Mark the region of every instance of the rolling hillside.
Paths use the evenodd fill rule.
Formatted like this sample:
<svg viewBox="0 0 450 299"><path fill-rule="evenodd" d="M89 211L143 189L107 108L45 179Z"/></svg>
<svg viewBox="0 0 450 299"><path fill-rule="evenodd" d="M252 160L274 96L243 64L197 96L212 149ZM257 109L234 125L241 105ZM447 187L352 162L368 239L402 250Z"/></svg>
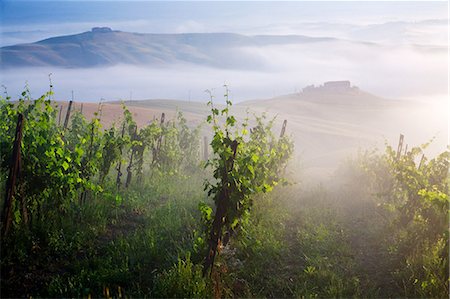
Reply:
<svg viewBox="0 0 450 299"><path fill-rule="evenodd" d="M324 42L335 40L331 38L318 38L295 35L259 35L251 36L229 33L199 33L177 34L152 34L132 33L112 30L106 27L94 28L90 31L73 35L54 37L33 43L2 47L0 50L2 67L54 66L72 68L81 68L125 64L159 66L174 63L189 63L217 67L243 69L257 69L264 66L264 62L244 50L247 47L259 47L273 45L283 45Z"/></svg>
<svg viewBox="0 0 450 299"><path fill-rule="evenodd" d="M360 149L376 146L382 148L385 141L395 144L400 133L405 134L407 143L418 145L427 141L434 136L438 137L433 146L445 150L445 136L446 130L445 119L421 124L417 122L417 114L427 119L427 115L435 115L435 111L428 105L412 102L381 98L353 87L337 90L315 87L309 90L305 88L303 92L266 99L257 99L236 104L232 108L232 113L242 120L247 115L266 113L268 117L277 117L275 123L275 130L279 131L284 118L288 120L287 132L294 137L296 144L297 159L305 173L312 176L330 175L346 157L356 153ZM177 109L182 112L191 124L196 125L203 124L205 134L207 134L205 119L208 114L208 108L205 103L174 100L141 100L124 102L136 118L139 126L160 117L163 111L166 115L166 120L175 117ZM113 121L120 122L121 112L120 103L116 102L104 103L102 115L102 122L108 127ZM84 103L84 111L88 116L92 116L98 105ZM79 105L74 107L79 110Z"/></svg>

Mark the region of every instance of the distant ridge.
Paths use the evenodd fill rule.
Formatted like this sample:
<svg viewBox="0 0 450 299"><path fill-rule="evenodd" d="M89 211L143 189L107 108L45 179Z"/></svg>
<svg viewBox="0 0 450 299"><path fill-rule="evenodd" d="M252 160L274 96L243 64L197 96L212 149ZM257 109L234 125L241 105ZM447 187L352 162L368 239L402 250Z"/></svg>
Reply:
<svg viewBox="0 0 450 299"><path fill-rule="evenodd" d="M265 64L253 55L241 49L245 47L295 44L331 41L336 39L324 37L310 37L298 35L261 35L249 36L231 33L195 33L173 34L148 34L124 32L105 27L96 27L89 31L73 35L53 37L32 43L7 46L0 48L0 66L4 68L15 67L48 66L55 66L69 68L81 68L121 64L146 65L158 66L173 63L189 63L226 68L235 68L252 69L259 68Z"/></svg>

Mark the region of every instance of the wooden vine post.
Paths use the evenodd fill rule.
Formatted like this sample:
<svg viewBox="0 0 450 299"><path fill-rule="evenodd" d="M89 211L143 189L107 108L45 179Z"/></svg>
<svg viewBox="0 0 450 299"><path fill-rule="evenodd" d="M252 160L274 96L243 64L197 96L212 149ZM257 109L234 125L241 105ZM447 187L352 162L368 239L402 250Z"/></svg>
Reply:
<svg viewBox="0 0 450 299"><path fill-rule="evenodd" d="M233 154L229 160L225 161L221 179L222 183L222 188L218 200L217 207L211 229L209 239L209 246L207 255L204 263L203 272L204 277L208 272L208 271L213 269L214 261L217 254L222 237L222 233L223 227L226 222L227 214L227 207L229 206L230 200L228 173L232 170L234 166L234 162L238 145L238 141L234 140L231 145L231 147Z"/></svg>
<svg viewBox="0 0 450 299"><path fill-rule="evenodd" d="M425 154L422 154L422 156L419 163L418 168L418 169L422 169L421 168L425 160Z"/></svg>
<svg viewBox="0 0 450 299"><path fill-rule="evenodd" d="M61 119L63 107L62 103L59 110L58 121L58 127L62 126L61 125Z"/></svg>
<svg viewBox="0 0 450 299"><path fill-rule="evenodd" d="M282 128L280 133L280 137L281 139L284 135L286 130L287 123L287 120L285 119L283 122Z"/></svg>
<svg viewBox="0 0 450 299"><path fill-rule="evenodd" d="M157 141L157 143L156 147L153 148L153 155L152 164L153 164L158 161L156 160L159 158L159 154L162 142L163 135L162 131ZM161 117L160 126L162 130L164 124L165 118L165 113L162 113Z"/></svg>
<svg viewBox="0 0 450 299"><path fill-rule="evenodd" d="M71 110L73 102L73 100L70 100L69 103L66 114L64 124L64 130L67 129L70 117Z"/></svg>
<svg viewBox="0 0 450 299"><path fill-rule="evenodd" d="M122 158L122 154L123 146L122 144L119 148L119 161L117 167L117 171L116 184L118 191L120 190L121 182L121 178L122 174L121 170ZM123 139L125 132L125 121L122 128L121 138Z"/></svg>
<svg viewBox="0 0 450 299"><path fill-rule="evenodd" d="M205 161L208 160L209 156L208 149L208 140L206 136L204 136L203 143L204 152L203 150L204 157L203 158Z"/></svg>
<svg viewBox="0 0 450 299"><path fill-rule="evenodd" d="M397 161L400 158L403 146L404 139L404 135L402 134L400 134L398 147L397 152Z"/></svg>
<svg viewBox="0 0 450 299"><path fill-rule="evenodd" d="M82 167L81 174L84 178L89 178L89 173L87 173L87 164L91 161L92 157L93 145L95 134L95 130L94 123L92 123L90 138L90 142L88 150L88 154L87 158L84 162ZM84 187L80 197L80 204L84 204L86 201L87 195L87 191L85 187Z"/></svg>
<svg viewBox="0 0 450 299"><path fill-rule="evenodd" d="M6 193L3 211L2 216L2 237L6 236L10 229L12 222L12 210L13 202L17 180L19 174L21 163L21 146L23 130L23 114L18 114L18 118L17 123L15 134L15 139L13 145L13 150L10 168L8 179L6 185ZM24 205L23 201L21 205ZM24 206L21 207L24 209Z"/></svg>
<svg viewBox="0 0 450 299"><path fill-rule="evenodd" d="M126 169L127 171L127 177L125 185L125 188L128 188L129 184L130 185L132 177L132 173L133 157L136 150L135 151L135 146L132 146L131 148L131 152L129 162L129 164ZM132 141L133 143L133 140L137 140L137 126L135 126L135 130Z"/></svg>

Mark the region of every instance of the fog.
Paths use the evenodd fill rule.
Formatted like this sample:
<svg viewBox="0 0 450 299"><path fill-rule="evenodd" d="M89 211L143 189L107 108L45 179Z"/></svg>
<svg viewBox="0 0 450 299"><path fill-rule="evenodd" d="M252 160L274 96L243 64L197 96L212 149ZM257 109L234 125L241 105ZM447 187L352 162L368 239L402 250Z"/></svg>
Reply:
<svg viewBox="0 0 450 299"><path fill-rule="evenodd" d="M433 157L447 149L448 141L448 121L449 117L448 100L446 96L433 98L421 99L417 98L405 101L387 100L380 100L379 104L370 100L370 96L365 94L347 95L342 96L326 95L309 96L307 93L282 97L263 103L252 102L247 106L255 108L259 113L264 111L278 118L276 131L279 131L283 118L288 120L288 131L295 140L296 154L295 167L301 170L300 175L303 180L328 180L333 176L335 169L350 157L354 158L358 151L372 150L377 149L383 153L386 143L396 148L401 133L405 136L404 146L413 147L432 141L430 145L424 151L427 157Z"/></svg>
<svg viewBox="0 0 450 299"><path fill-rule="evenodd" d="M82 69L42 68L22 68L2 70L0 80L2 85L6 86L9 94L14 97L20 95L26 83L36 97L48 89L48 75L51 73L56 98L63 100L68 98L73 90L78 101L97 101L103 98L108 100L129 99L131 93L133 99L165 98L202 101L206 99L204 89L220 88L225 83L230 85L234 101L238 101L257 98L267 98L295 92L310 84L321 84L325 81L336 80L349 80L361 89L385 98L434 98L447 94L447 51L429 45L426 51L409 46L394 47L343 41L332 41L295 45L273 46L241 48L239 52L248 57L253 57L250 67L237 69L224 69L188 64L167 64L159 67L145 66L118 65L110 67ZM252 69L253 64L259 64L258 69Z"/></svg>
<svg viewBox="0 0 450 299"><path fill-rule="evenodd" d="M225 83L230 85L235 101L257 98L268 98L301 90L305 86L331 80L347 80L364 90L386 98L436 98L447 94L448 36L447 3L403 2L288 2L281 6L273 2L117 2L113 1L93 2L68 1L64 2L3 2L0 8L2 24L0 31L0 46L28 42L60 35L74 34L87 31L96 26L109 26L115 30L146 33L233 32L246 35L265 34L286 35L290 34L336 38L328 42L232 49L221 54L234 64L220 68L181 64L166 64L158 67L120 65L97 69L24 68L11 70L2 69L0 73L0 83L6 86L10 95L14 97L20 94L26 82L35 96L47 90L48 74L52 73L56 99L67 99L73 90L79 101L97 101L102 98L110 100L127 99L170 98L201 101L205 100L204 90L220 87Z"/></svg>

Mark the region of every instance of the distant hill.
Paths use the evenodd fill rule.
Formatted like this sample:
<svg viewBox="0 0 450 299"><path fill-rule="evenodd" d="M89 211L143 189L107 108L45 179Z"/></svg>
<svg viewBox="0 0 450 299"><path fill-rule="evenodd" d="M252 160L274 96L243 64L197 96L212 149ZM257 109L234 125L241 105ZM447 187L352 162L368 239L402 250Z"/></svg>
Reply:
<svg viewBox="0 0 450 299"><path fill-rule="evenodd" d="M371 147L376 144L383 144L383 138L397 138L398 134L406 127L405 123L398 123L398 115L402 115L412 104L400 101L382 98L363 91L356 87L350 85L348 81L339 82L327 82L323 85L318 87L310 86L304 88L302 92L265 99L246 101L238 104L241 110L248 108L257 113L263 113L277 117L277 131L283 119L288 120L287 130L295 139L297 152L300 156L302 168L308 170L308 174L320 176L329 173L338 166L340 162L351 154L355 154L359 148Z"/></svg>
<svg viewBox="0 0 450 299"><path fill-rule="evenodd" d="M355 155L359 151L372 150L376 148L383 150L386 142L395 148L400 134L404 134L409 146L417 146L435 139L427 149L429 154L434 155L446 150L448 131L446 102L436 105L433 101L423 102L408 101L383 98L363 91L347 82L347 88L326 83L321 86L304 88L302 92L266 99L248 101L237 104L240 110L248 108L257 113L266 113L272 116L277 116L276 127L279 131L282 120L288 119L287 131L294 137L297 154L299 155L301 167L308 176L321 176L332 173L345 159ZM345 80L340 82L329 82L344 84Z"/></svg>
<svg viewBox="0 0 450 299"><path fill-rule="evenodd" d="M4 68L12 67L47 66L56 66L70 68L80 68L121 64L148 65L163 65L173 63L191 63L216 67L244 69L249 68L254 69L264 67L264 62L244 50L245 47L307 43L312 43L335 40L331 38L319 38L295 35L278 36L274 35L263 35L251 36L229 33L197 33L175 34L152 34L132 33L113 30L107 27L101 27L79 34L55 37L33 43L8 46L0 48L0 66Z"/></svg>

